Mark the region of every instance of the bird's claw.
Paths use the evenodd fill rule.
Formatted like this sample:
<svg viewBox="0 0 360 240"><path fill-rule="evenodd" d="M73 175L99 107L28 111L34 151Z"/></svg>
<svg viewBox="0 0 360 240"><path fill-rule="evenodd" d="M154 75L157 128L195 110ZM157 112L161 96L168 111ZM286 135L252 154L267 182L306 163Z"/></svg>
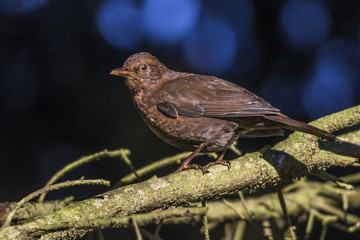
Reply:
<svg viewBox="0 0 360 240"><path fill-rule="evenodd" d="M222 160L217 160L210 163L205 167L208 168L214 165L220 164L226 166L227 166L228 170L230 170L231 166L231 165L230 161L221 159Z"/></svg>
<svg viewBox="0 0 360 240"><path fill-rule="evenodd" d="M191 169L196 169L196 170L200 169L204 175L207 171L207 170L204 169L204 167L198 164L189 164L187 165L182 165L178 167L175 171L170 174L172 174L180 172L184 170Z"/></svg>

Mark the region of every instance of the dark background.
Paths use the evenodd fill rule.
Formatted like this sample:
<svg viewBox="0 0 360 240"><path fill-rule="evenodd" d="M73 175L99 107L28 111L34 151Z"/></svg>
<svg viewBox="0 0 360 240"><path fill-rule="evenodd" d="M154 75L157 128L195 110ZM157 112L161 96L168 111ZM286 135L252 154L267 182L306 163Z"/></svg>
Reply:
<svg viewBox="0 0 360 240"><path fill-rule="evenodd" d="M294 119L308 121L359 104L360 98L359 66L360 62L360 1L308 1L300 0L280 1L270 0L211 1L125 0L121 1L79 0L52 1L48 0L0 0L0 11L0 201L17 201L27 194L41 187L59 168L80 157L106 149L130 148L132 152L131 159L137 169L150 162L180 151L162 142L150 131L132 106L129 92L122 79L108 75L111 70L122 65L126 58L135 52L148 51L173 70L215 75L238 84L260 95ZM74 170L63 179L94 178L104 178L115 182L130 171L119 159L106 159ZM49 199L73 195L79 200L105 190L100 187L82 187L49 194ZM240 147L244 152L256 150L266 143L274 143L282 138L240 140ZM164 227L162 236L168 239L177 239L172 234L181 227ZM189 234L193 231L198 234L198 227L183 226ZM125 230L120 233L136 238L133 232ZM157 174L162 175L171 171L174 167Z"/></svg>

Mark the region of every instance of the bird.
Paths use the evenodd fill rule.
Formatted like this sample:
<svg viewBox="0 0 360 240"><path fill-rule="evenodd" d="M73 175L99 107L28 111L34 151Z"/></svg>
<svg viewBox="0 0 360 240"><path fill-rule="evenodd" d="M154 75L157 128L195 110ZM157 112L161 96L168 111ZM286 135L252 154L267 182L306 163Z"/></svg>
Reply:
<svg viewBox="0 0 360 240"><path fill-rule="evenodd" d="M221 164L230 167L230 162L223 159L226 151L234 141L241 137L250 138L276 136L282 136L285 129L311 134L324 139L332 141L337 139L335 135L300 121L292 119L281 113L279 109L274 107L262 98L240 86L214 76L202 75L171 70L150 53L140 52L129 56L121 68L117 68L111 71L110 75L123 77L131 93L134 106L150 129L163 141L179 149L192 152L173 173L188 169L201 169L204 173L204 168L197 164L191 164L191 160L199 153L219 153L217 159L211 164Z"/></svg>

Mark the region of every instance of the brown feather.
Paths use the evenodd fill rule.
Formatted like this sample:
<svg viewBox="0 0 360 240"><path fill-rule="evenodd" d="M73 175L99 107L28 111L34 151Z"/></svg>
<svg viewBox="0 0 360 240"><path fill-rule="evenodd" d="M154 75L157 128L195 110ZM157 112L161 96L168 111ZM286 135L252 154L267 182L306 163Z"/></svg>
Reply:
<svg viewBox="0 0 360 240"><path fill-rule="evenodd" d="M285 116L266 116L263 118L273 121L277 123L281 123L283 128L295 131L298 131L315 135L315 136L329 140L337 140L336 136L332 134L315 127L310 125L303 122L292 119Z"/></svg>
<svg viewBox="0 0 360 240"><path fill-rule="evenodd" d="M191 117L199 117L203 116L208 117L240 117L263 116L270 114L279 114L280 110L272 106L264 100L247 90L224 80L209 76L194 75L183 77L179 77L164 84L158 92L159 100L161 102L167 102L174 105L180 115Z"/></svg>

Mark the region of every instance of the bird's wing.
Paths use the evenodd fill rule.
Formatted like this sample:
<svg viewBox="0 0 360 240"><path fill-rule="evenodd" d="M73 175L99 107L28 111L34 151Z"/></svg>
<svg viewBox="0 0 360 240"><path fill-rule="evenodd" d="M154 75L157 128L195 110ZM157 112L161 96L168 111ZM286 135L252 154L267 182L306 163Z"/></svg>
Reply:
<svg viewBox="0 0 360 240"><path fill-rule="evenodd" d="M198 75L194 74L176 78L168 82L159 89L157 93L159 98L157 105L157 109L168 117L176 118L178 115L190 117L199 117L203 116L224 118L229 117L246 117L272 115L276 115L280 114L280 110L272 106L264 100L249 91L227 81L214 77Z"/></svg>

